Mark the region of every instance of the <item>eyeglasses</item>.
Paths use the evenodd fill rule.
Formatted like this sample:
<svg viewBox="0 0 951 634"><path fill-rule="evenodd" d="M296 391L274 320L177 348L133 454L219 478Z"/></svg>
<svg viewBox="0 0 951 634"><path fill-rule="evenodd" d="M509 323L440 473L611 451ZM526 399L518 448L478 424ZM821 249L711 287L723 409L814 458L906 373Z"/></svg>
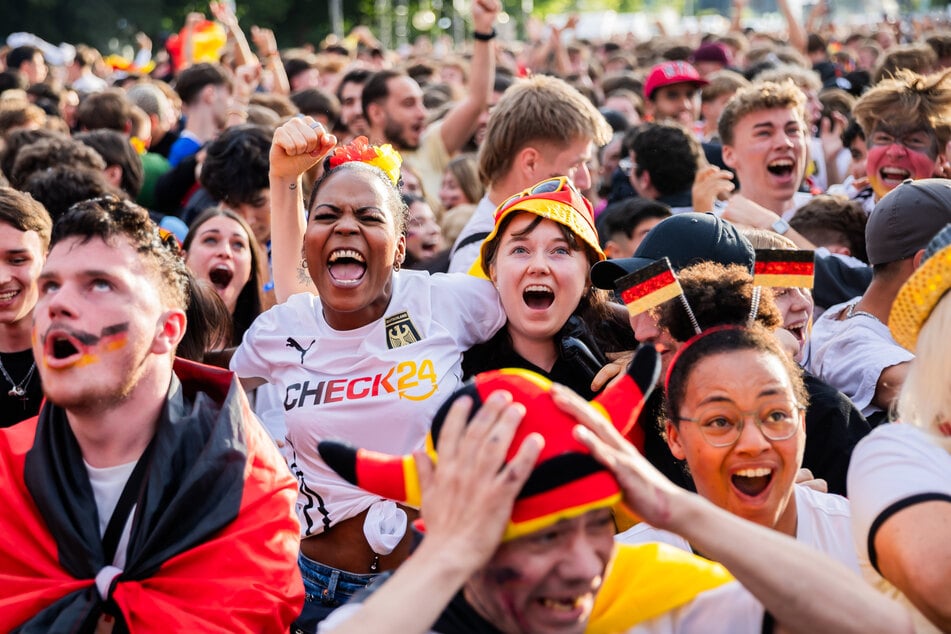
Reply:
<svg viewBox="0 0 951 634"><path fill-rule="evenodd" d="M782 403L763 407L759 412L741 412L737 408L723 404L715 404L698 412L698 417L680 417L676 420L696 423L705 441L713 447L727 447L736 443L742 433L746 419L750 417L767 440L778 441L789 439L797 433L802 417L798 415L803 407L797 404Z"/></svg>
<svg viewBox="0 0 951 634"><path fill-rule="evenodd" d="M567 177L562 176L548 179L540 182L532 187L512 196L508 198L498 207L497 216L503 213L511 207L516 202L526 197L540 194L555 193L567 189L571 191L573 195L580 197L581 194ZM579 208L584 209L583 204Z"/></svg>

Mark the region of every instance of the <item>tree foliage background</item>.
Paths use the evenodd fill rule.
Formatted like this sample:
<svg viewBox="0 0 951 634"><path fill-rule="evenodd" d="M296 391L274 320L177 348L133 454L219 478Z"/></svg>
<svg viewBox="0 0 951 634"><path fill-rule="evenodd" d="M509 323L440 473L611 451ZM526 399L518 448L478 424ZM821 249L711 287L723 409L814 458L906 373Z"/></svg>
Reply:
<svg viewBox="0 0 951 634"><path fill-rule="evenodd" d="M105 52L133 43L135 33L141 31L147 34L158 47L168 34L180 31L188 12L198 11L210 16L207 2L188 0L3 0L0 4L1 35L19 31L30 32L56 45L61 42L90 44ZM330 0L236 0L236 13L245 32L252 24L273 29L282 47L297 46L308 42L316 45L331 32ZM359 24L366 24L375 30L380 18L374 13L375 0L341 0L345 31ZM432 9L445 16L451 15L454 4L464 6L467 0L402 0L411 16L420 9ZM578 0L534 0L535 13L555 12L580 6ZM504 7L514 15L521 11L522 0L503 0ZM641 4L642 0L609 0L615 4ZM390 12L401 0L387 0L385 5Z"/></svg>
<svg viewBox="0 0 951 634"><path fill-rule="evenodd" d="M54 44L62 42L91 44L103 51L133 42L135 33L142 31L151 37L157 47L166 36L180 30L188 13L196 10L210 16L207 2L183 0L5 0L0 3L0 23L3 35L19 31L30 32ZM306 42L319 43L330 31L329 0L237 0L236 12L246 33L252 24L272 28L278 36L281 46L295 46ZM358 23L371 23L372 0L342 0L345 25L349 28Z"/></svg>

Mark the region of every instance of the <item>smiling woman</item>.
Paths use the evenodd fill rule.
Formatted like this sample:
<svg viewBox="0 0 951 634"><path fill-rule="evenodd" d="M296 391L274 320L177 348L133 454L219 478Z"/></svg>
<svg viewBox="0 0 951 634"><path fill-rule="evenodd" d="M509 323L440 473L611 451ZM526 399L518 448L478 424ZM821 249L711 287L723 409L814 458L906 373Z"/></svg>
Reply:
<svg viewBox="0 0 951 634"><path fill-rule="evenodd" d="M366 493L337 476L317 454L317 442L332 437L381 452L405 454L421 447L437 408L460 384L462 351L492 336L505 321L495 289L487 281L461 275L438 275L401 269L405 257L407 211L396 185L399 179L398 156L364 142L337 149L312 192L305 226L300 175L324 157L336 141L308 117L290 120L276 131L270 157L274 272L278 295L308 288L291 279L299 266L288 254L300 254L314 292L299 292L265 313L251 326L230 365L249 385L266 380L278 389L283 406L290 467L300 481L298 507L301 526L301 560L308 600L298 626L312 632L317 622L383 571L395 568L408 555L407 516L416 513Z"/></svg>
<svg viewBox="0 0 951 634"><path fill-rule="evenodd" d="M594 227L592 207L565 176L545 180L503 202L496 211L495 227L483 243L480 259L473 268L473 273L489 277L497 288L508 320L506 327L488 342L474 347L466 353L463 368L466 376L504 367L518 367L531 370L569 387L586 398L595 396L592 380L606 363L604 353L635 349L635 343L623 308L610 302L606 292L593 288L587 271L593 264L604 259Z"/></svg>
<svg viewBox="0 0 951 634"><path fill-rule="evenodd" d="M671 302L663 307L659 324L681 343L667 375L664 420L666 441L676 459L685 461L697 492L715 505L745 519L796 538L856 570L859 566L851 543L848 500L795 484L807 446L806 411L810 396L803 379L803 373L771 330L780 324L780 313L769 294L763 294L757 310L757 321L748 326L753 283L746 269L705 263L684 269L678 276L703 332L697 336L681 305ZM679 537L641 523L619 536L621 542L663 541L690 550L692 545ZM812 445L821 444L830 436L817 433Z"/></svg>

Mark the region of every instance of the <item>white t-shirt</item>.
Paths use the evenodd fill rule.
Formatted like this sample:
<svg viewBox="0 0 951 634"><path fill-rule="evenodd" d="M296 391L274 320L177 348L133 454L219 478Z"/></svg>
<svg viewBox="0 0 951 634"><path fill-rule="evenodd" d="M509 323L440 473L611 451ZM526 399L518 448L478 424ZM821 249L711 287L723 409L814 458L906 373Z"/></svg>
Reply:
<svg viewBox="0 0 951 634"><path fill-rule="evenodd" d="M93 491L98 513L100 537L104 536L110 520L124 488L136 465L137 461L127 463L111 467L98 468L90 466L85 460L83 461ZM130 511L118 543L112 564L119 568L124 568L125 564L132 523L135 512L135 504Z"/></svg>
<svg viewBox="0 0 951 634"><path fill-rule="evenodd" d="M461 355L467 349L490 338L506 321L496 291L489 281L468 276L437 274L405 270L393 275L393 296L383 318L355 330L339 331L332 329L324 319L319 299L310 293L295 295L259 316L246 333L230 364L237 376L265 378L276 386L285 410L291 470L299 480L298 512L303 536L316 534L343 520L353 517L380 499L346 482L328 467L318 456L317 443L324 439L340 439L359 447L395 455L407 454L422 446L437 408L461 383Z"/></svg>
<svg viewBox="0 0 951 634"><path fill-rule="evenodd" d="M485 195L480 201L452 247L450 263L448 269L449 273L467 273L476 259L480 257L482 240L471 242L460 248L460 244L473 234L482 233L489 234L494 228L494 217L496 205Z"/></svg>
<svg viewBox="0 0 951 634"><path fill-rule="evenodd" d="M877 528L895 513L916 503L942 500L951 503L951 454L930 440L925 432L911 424L895 423L880 426L856 445L848 473L848 488L853 510L852 532L862 574L874 586L884 593L901 601L912 610L917 631L939 631L911 605L900 591L879 575L872 562L875 557L871 550Z"/></svg>
<svg viewBox="0 0 951 634"><path fill-rule="evenodd" d="M914 355L896 343L887 326L876 318L856 312L852 317L840 320L836 319L851 304L855 304L860 298L853 299L831 307L816 321L805 349L803 364L810 372L846 394L866 417L881 411L878 407L872 405L876 387L882 372L889 367L912 360Z"/></svg>
<svg viewBox="0 0 951 634"><path fill-rule="evenodd" d="M804 486L796 485L794 491L796 501L797 519L796 539L826 554L857 572L859 567L851 535L850 506L848 499L837 495L819 492ZM663 542L689 552L692 548L687 540L671 532L655 528L644 521L615 536L616 541L623 543L632 543Z"/></svg>

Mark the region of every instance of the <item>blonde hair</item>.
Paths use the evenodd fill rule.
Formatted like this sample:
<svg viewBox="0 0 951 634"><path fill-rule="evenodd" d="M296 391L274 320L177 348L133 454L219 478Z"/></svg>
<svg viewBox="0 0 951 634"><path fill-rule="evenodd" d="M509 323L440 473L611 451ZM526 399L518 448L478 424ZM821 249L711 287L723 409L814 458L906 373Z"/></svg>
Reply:
<svg viewBox="0 0 951 634"><path fill-rule="evenodd" d="M922 326L917 339L917 356L911 363L897 402L896 410L898 419L915 425L927 432L937 444L951 452L951 438L940 433L936 427L942 423L951 423L951 390L948 390L947 379L951 374L951 356L948 352L947 333L951 331L951 295L945 294Z"/></svg>
<svg viewBox="0 0 951 634"><path fill-rule="evenodd" d="M796 250L799 248L790 238L765 229L748 228L741 231L743 235L750 242L754 249L765 249Z"/></svg>
<svg viewBox="0 0 951 634"><path fill-rule="evenodd" d="M933 130L942 150L951 138L951 69L930 75L921 75L909 70L898 70L893 77L882 80L859 99L853 109L853 115L863 130L867 138L871 136L879 122L886 121L895 127L924 128Z"/></svg>
<svg viewBox="0 0 951 634"><path fill-rule="evenodd" d="M725 107L718 122L718 131L723 145L732 145L734 140L733 134L735 127L740 120L752 113L767 110L781 108L788 108L796 111L799 115L800 120L805 121L805 107L806 97L800 88L791 80L787 79L781 83L769 82L756 83L749 87L738 90Z"/></svg>
<svg viewBox="0 0 951 634"><path fill-rule="evenodd" d="M567 82L556 77L537 75L513 84L503 95L493 110L487 126L486 135L479 154L479 175L484 185L488 186L502 178L509 172L518 153L526 147L536 145L559 146L577 139L588 139L600 147L610 140L612 131L605 119L589 100Z"/></svg>

